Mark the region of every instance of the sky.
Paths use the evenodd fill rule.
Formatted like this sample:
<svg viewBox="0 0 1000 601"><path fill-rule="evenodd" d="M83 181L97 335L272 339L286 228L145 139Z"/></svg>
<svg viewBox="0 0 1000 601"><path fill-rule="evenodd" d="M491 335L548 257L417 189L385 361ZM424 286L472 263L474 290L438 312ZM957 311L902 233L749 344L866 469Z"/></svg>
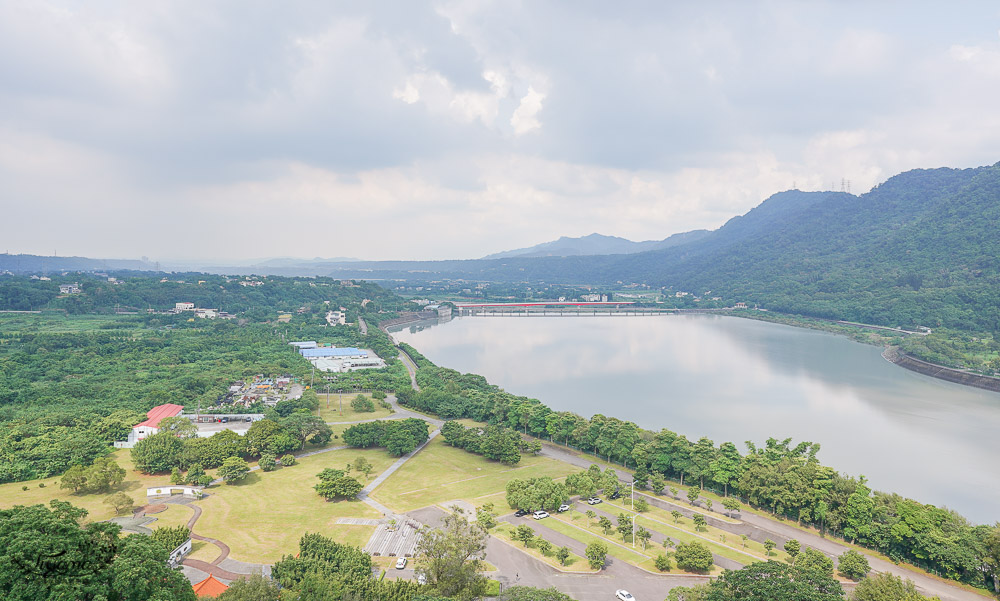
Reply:
<svg viewBox="0 0 1000 601"><path fill-rule="evenodd" d="M714 229L782 189L839 190L843 184L858 194L906 169L990 165L1000 161L1000 6L995 2L794 1L668 2L509 1L429 2L138 2L3 0L0 11L0 252L93 257L239 261L270 257L401 259L473 258L569 236L599 233L646 241L697 228Z"/></svg>

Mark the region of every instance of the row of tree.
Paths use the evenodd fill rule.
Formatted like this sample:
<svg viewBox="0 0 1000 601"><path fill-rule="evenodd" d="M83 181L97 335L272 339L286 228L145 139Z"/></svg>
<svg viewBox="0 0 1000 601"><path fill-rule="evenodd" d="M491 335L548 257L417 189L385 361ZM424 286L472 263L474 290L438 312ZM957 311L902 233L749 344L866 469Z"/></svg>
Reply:
<svg viewBox="0 0 1000 601"><path fill-rule="evenodd" d="M360 448L383 447L393 456L402 456L412 451L418 446L429 439L429 425L426 421L416 418L407 418L400 420L383 420L359 423L348 428L343 434L343 441L350 446Z"/></svg>
<svg viewBox="0 0 1000 601"><path fill-rule="evenodd" d="M522 438L517 432L502 426L471 427L467 428L456 421L450 420L443 424L441 431L445 443L508 465L514 465L520 462L522 451L537 453L542 449L539 441L529 441Z"/></svg>
<svg viewBox="0 0 1000 601"><path fill-rule="evenodd" d="M419 392L398 391L400 403L454 418L466 417L582 449L634 469L637 487L650 487L657 479L670 478L685 484L717 489L723 496L733 492L753 504L885 553L895 560L905 560L946 577L981 586L995 587L994 576L1000 573L1000 526L974 526L954 511L925 504L890 493L872 492L864 478L848 477L818 462L819 444L769 438L762 447L748 441L745 455L730 441L718 446L706 436L692 442L685 436L666 429L655 432L642 429L637 424L598 414L589 419L568 411L555 412L537 400L508 394L480 376L437 367L417 352Z"/></svg>

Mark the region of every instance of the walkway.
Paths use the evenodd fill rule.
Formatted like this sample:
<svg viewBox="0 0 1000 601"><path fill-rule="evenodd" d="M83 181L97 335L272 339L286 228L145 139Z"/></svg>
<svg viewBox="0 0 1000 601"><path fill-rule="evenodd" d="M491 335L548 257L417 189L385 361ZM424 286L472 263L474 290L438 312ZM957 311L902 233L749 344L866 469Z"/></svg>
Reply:
<svg viewBox="0 0 1000 601"><path fill-rule="evenodd" d="M396 516L394 512L385 506L371 498L368 494L373 491L401 467L411 458L418 453L432 440L441 432L439 428L430 433L428 439L409 453L401 457L385 470L370 483L362 489L358 496L358 498L370 506L381 512L386 518L392 518Z"/></svg>

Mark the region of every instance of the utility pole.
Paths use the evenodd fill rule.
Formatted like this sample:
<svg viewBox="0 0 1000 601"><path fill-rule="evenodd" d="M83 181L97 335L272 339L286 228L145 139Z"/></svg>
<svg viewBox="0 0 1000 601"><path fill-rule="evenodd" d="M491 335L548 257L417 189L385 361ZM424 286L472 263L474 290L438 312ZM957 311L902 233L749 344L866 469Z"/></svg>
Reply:
<svg viewBox="0 0 1000 601"><path fill-rule="evenodd" d="M633 513L632 518L632 544L633 550L635 547L635 519L638 513ZM631 503L632 511L635 512L634 503L634 480L630 483L631 487Z"/></svg>

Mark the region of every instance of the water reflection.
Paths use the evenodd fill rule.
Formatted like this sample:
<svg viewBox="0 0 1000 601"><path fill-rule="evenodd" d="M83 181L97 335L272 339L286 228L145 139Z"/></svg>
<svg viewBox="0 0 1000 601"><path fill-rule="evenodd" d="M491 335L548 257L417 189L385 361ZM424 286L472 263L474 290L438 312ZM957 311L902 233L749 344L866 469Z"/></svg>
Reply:
<svg viewBox="0 0 1000 601"><path fill-rule="evenodd" d="M465 317L441 327L422 327L396 333L397 339L411 343L436 364L482 375L513 393L536 397L557 410L572 410L588 417L596 412L631 420L648 429L669 428L694 439L705 434L717 442L786 438L819 442L824 463L853 474L865 473L877 488L895 491L925 502L951 506L976 521L996 520L1000 503L1000 436L1000 395L947 383L903 370L881 359L879 348L858 344L842 337L780 325L716 316L596 317Z"/></svg>

